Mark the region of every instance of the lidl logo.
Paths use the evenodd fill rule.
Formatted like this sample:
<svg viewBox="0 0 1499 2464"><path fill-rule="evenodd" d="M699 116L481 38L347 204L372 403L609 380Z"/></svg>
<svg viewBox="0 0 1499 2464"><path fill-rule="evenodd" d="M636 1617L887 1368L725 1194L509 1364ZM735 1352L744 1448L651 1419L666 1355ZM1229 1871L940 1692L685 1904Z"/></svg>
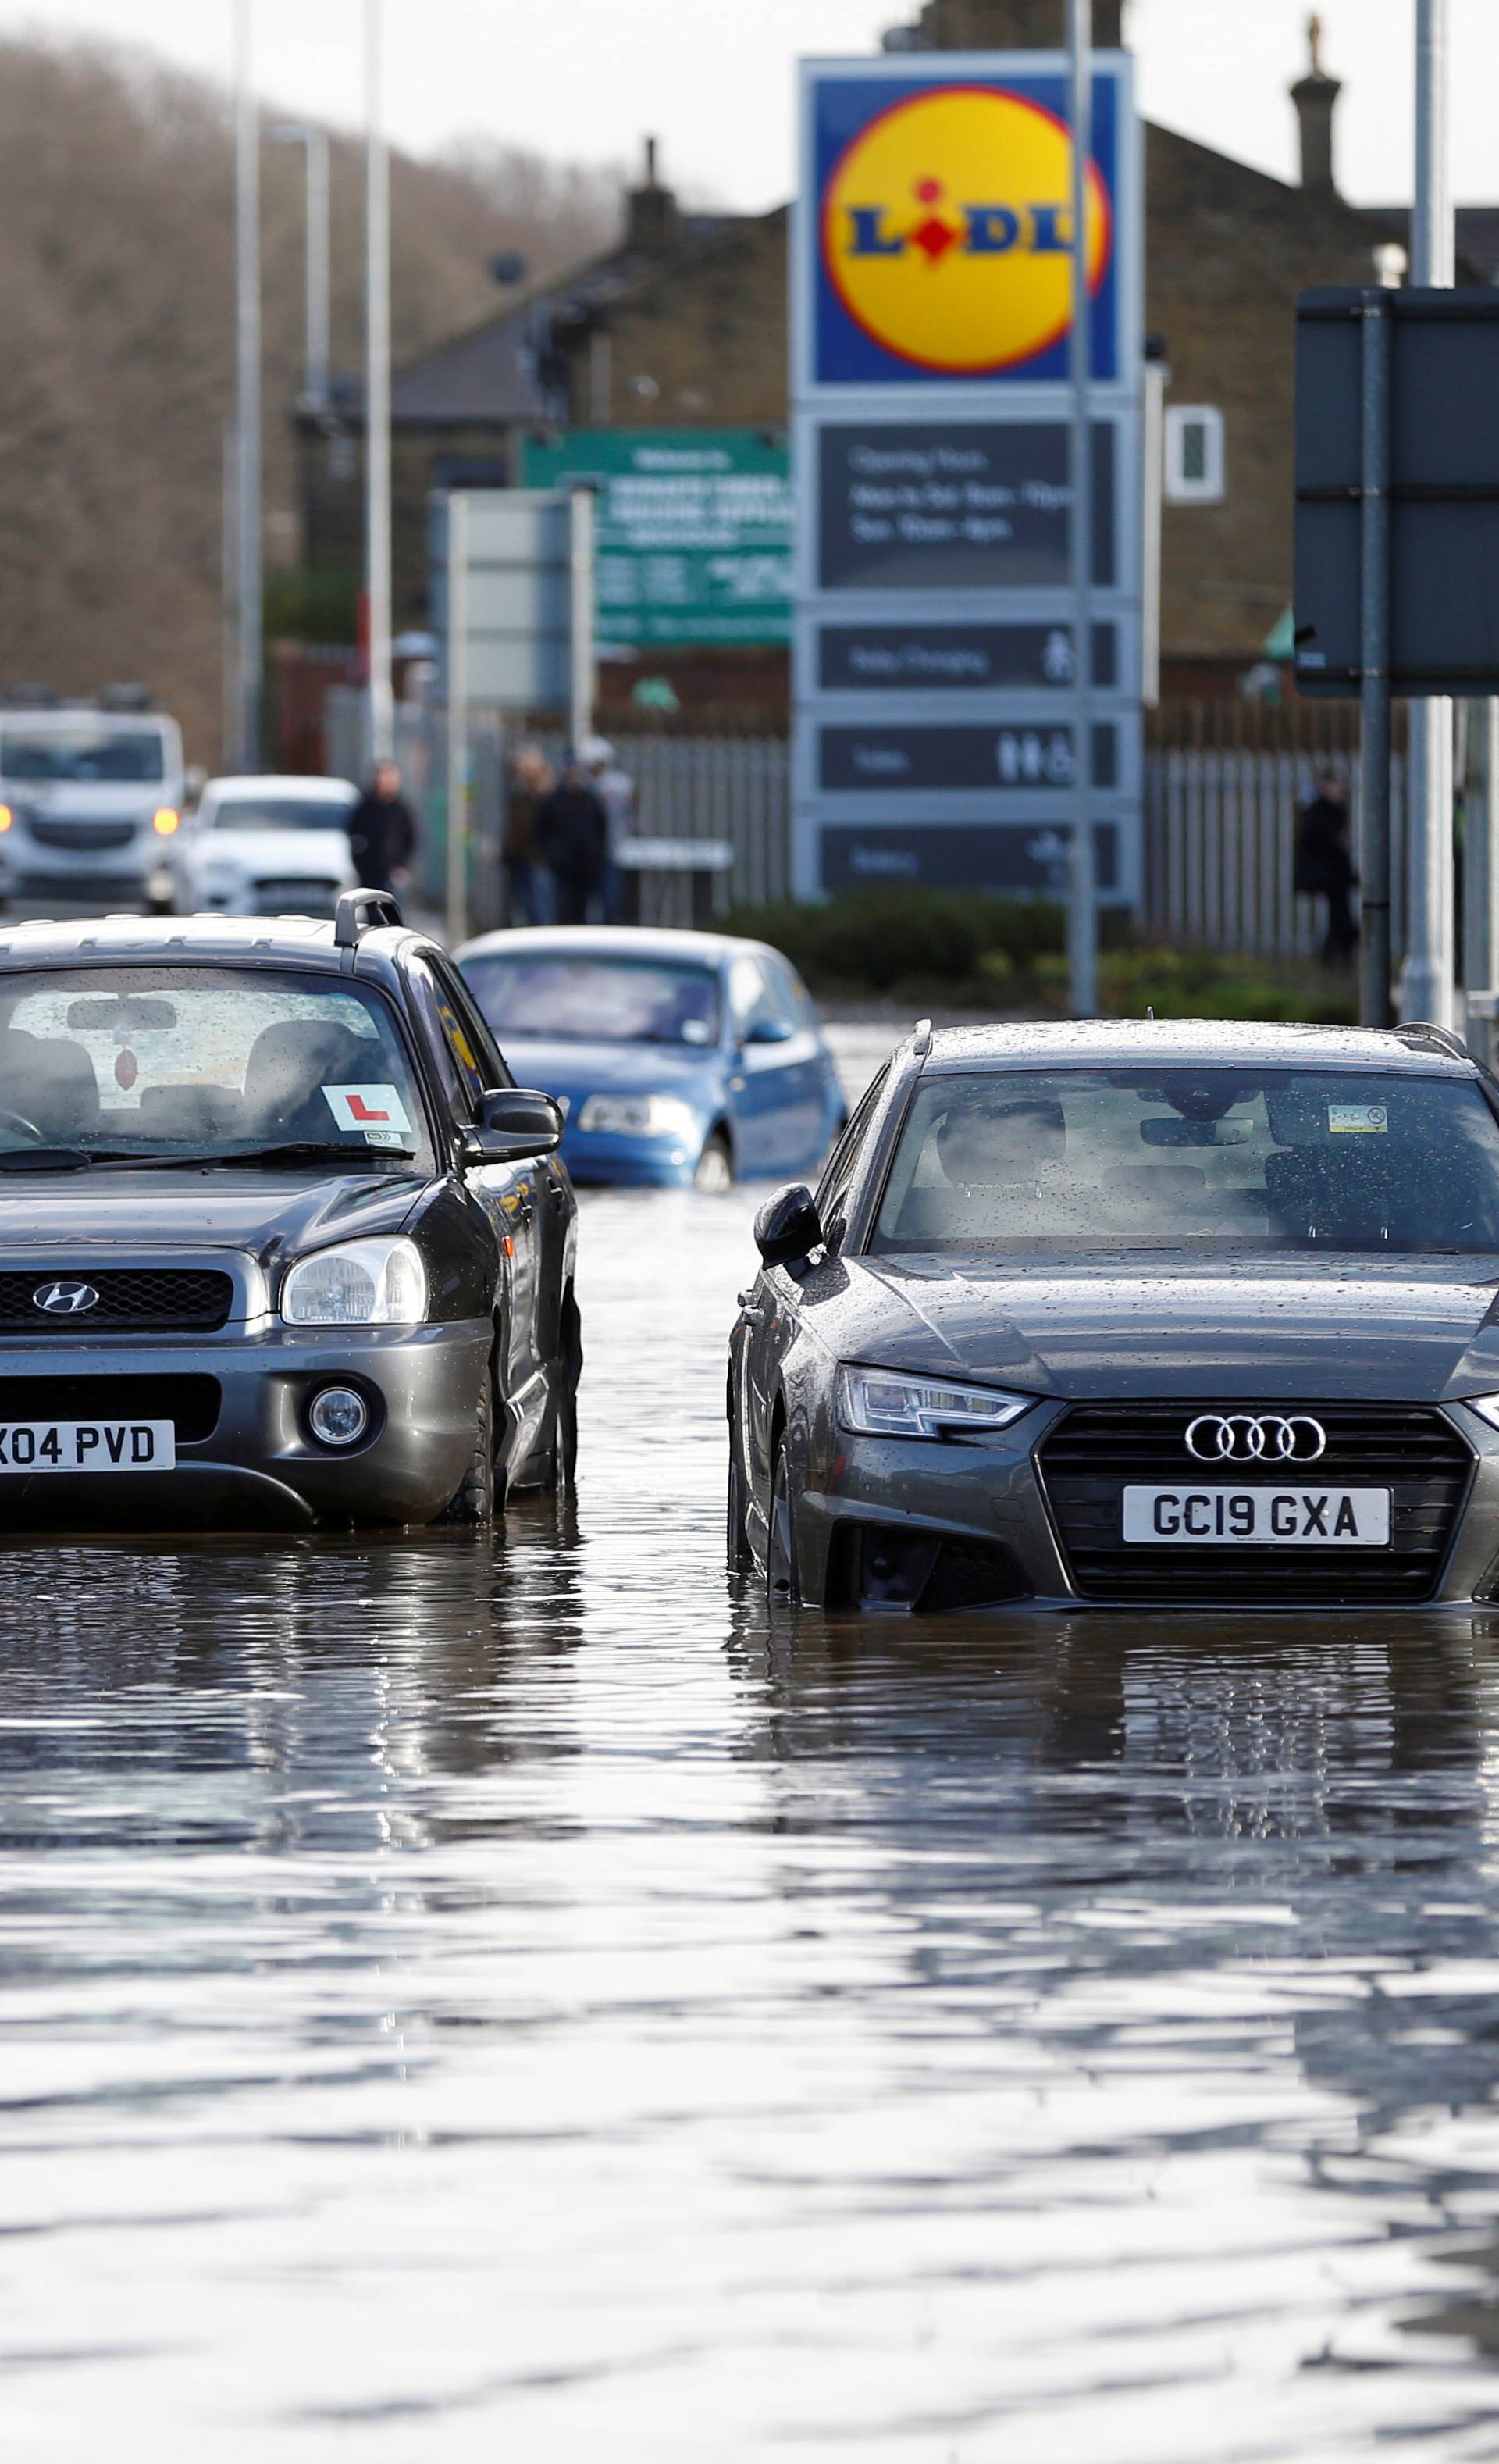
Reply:
<svg viewBox="0 0 1499 2464"><path fill-rule="evenodd" d="M898 101L864 125L837 157L823 191L821 243L827 275L845 312L868 338L902 361L929 373L975 376L1014 368L1061 341L1072 322L1072 141L1065 121L1032 99L996 87L951 86L927 89ZM1088 181L1087 258L1091 292L1100 289L1113 244L1108 191L1094 163Z"/></svg>

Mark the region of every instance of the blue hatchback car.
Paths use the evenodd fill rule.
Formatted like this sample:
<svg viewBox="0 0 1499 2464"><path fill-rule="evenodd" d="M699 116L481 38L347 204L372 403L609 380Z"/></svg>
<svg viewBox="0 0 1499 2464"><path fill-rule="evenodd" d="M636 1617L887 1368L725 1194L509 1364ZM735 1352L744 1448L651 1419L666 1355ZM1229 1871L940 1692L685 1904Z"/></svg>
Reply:
<svg viewBox="0 0 1499 2464"><path fill-rule="evenodd" d="M765 945L709 934L581 926L501 931L469 941L455 955L519 1082L542 1089L561 1100L567 1112L562 1155L576 1181L727 1188L735 1177L795 1178L815 1170L847 1114L838 1078L807 992L786 958Z"/></svg>

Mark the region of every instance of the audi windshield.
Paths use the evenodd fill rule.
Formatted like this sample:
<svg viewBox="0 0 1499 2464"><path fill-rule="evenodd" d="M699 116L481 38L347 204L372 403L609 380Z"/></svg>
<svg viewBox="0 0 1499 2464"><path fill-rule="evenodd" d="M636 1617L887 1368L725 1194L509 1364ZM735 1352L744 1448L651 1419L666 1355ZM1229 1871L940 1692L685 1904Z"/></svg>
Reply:
<svg viewBox="0 0 1499 2464"><path fill-rule="evenodd" d="M1480 1085L1469 1079L1347 1069L1137 1067L932 1076L919 1085L903 1124L868 1247L876 1254L1107 1250L1332 1250L1363 1254L1487 1252L1499 1249L1499 1123Z"/></svg>

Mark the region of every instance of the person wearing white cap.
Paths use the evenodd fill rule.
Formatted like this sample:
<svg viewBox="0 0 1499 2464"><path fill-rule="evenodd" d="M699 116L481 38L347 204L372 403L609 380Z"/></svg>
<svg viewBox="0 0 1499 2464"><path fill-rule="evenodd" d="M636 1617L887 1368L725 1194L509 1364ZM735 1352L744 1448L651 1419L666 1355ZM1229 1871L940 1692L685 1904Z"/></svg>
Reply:
<svg viewBox="0 0 1499 2464"><path fill-rule="evenodd" d="M604 737L596 735L586 737L579 749L580 759L609 819L608 863L603 885L603 921L613 923L619 921L622 887L619 852L622 841L636 834L636 795L634 780L619 763L616 748Z"/></svg>

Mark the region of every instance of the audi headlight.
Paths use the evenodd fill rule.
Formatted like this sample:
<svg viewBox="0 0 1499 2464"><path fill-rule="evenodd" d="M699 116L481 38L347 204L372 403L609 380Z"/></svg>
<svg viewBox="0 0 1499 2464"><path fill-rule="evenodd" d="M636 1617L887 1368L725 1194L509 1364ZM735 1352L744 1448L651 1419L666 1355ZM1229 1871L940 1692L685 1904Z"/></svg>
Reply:
<svg viewBox="0 0 1499 2464"><path fill-rule="evenodd" d="M845 1427L859 1434L924 1439L935 1439L961 1434L981 1436L1001 1430L1032 1407L1036 1398L967 1384L913 1378L875 1369L844 1366L837 1376L838 1417Z"/></svg>
<svg viewBox="0 0 1499 2464"><path fill-rule="evenodd" d="M576 1125L581 1132L635 1136L692 1136L699 1127L691 1107L680 1099L664 1095L621 1095L595 1094L583 1102Z"/></svg>
<svg viewBox="0 0 1499 2464"><path fill-rule="evenodd" d="M424 1321L427 1305L427 1281L421 1255L409 1239L396 1237L383 1240L364 1240L322 1250L299 1262L287 1273L281 1291L281 1315L286 1323L298 1326L418 1325Z"/></svg>

